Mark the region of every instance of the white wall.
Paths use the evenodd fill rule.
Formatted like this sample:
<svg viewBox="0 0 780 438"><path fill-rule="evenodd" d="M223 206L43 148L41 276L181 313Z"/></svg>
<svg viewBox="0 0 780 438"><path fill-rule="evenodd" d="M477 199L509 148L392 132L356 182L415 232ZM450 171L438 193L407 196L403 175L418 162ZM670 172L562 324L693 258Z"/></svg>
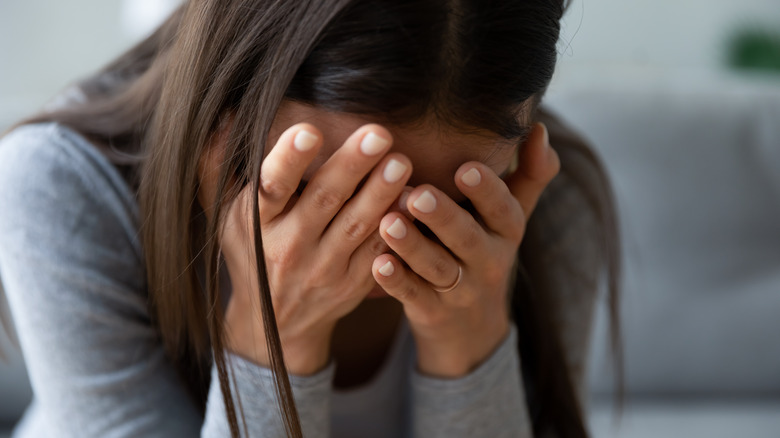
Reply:
<svg viewBox="0 0 780 438"><path fill-rule="evenodd" d="M1 0L0 5L0 131L14 120L33 111L70 82L99 68L108 62L148 31L141 20L155 20L158 14L167 12L177 0Z"/></svg>
<svg viewBox="0 0 780 438"><path fill-rule="evenodd" d="M179 0L2 0L0 4L0 129L13 120L36 108L70 81L103 65L147 31L143 20L155 20L156 16L169 10ZM741 26L757 24L780 29L780 4L775 0L679 0L675 1L651 0L574 0L564 22L559 77L573 75L584 66L637 65L642 66L705 69L718 68L722 63L725 41L728 34Z"/></svg>
<svg viewBox="0 0 780 438"><path fill-rule="evenodd" d="M729 35L736 30L749 26L759 26L770 29L780 30L780 1L771 0L572 0L570 9L564 19L561 67L580 64L635 64L681 68L717 68L723 64L724 47ZM566 40L570 40L571 46L566 46Z"/></svg>
<svg viewBox="0 0 780 438"><path fill-rule="evenodd" d="M780 5L777 0L593 0L574 0L564 22L559 69L561 75L576 71L584 65L638 65L642 66L705 69L718 68L722 63L726 36L741 26L757 24L780 29ZM168 10L179 0L1 0L0 5L0 127L35 108L70 81L101 66L147 31L142 23L144 19L154 20L156 15Z"/></svg>

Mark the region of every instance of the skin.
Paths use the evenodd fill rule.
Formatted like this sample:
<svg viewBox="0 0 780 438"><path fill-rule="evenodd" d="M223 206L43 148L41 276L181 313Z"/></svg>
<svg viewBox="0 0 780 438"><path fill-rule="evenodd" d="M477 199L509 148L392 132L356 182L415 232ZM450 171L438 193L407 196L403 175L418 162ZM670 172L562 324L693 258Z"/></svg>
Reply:
<svg viewBox="0 0 780 438"><path fill-rule="evenodd" d="M378 340L380 358L388 343L388 329L402 312L406 314L417 347L419 372L448 379L465 376L486 359L508 334L510 324L507 295L509 278L527 221L542 191L560 168L557 155L549 145L546 128L538 123L521 149L488 131L465 134L429 121L410 127L382 126L362 117L286 102L274 121L268 143L274 145L261 166L261 191L253 194L248 185L230 207L219 240L234 290L226 312L228 349L266 367L270 365L259 308L249 210L251 196L258 196L262 232L274 308L288 372L308 376L322 369L335 354L341 363L363 360L377 367L349 345L369 345ZM209 153L201 159L199 202L208 207L213 199L224 136L218 132ZM373 135L383 145L370 154L361 149L361 142ZM454 290L442 294L432 288L453 285L462 266L462 279ZM479 221L456 203L470 200L480 217ZM423 235L413 223L415 219L435 233L435 241ZM388 165L397 169L395 181L388 182L384 176ZM305 138L309 132L309 150L295 148L296 140ZM513 173L507 173L516 152L519 165ZM371 305L365 299L380 296ZM356 335L359 326L368 334ZM385 318L374 319L386 309ZM308 184L298 192L302 180Z"/></svg>

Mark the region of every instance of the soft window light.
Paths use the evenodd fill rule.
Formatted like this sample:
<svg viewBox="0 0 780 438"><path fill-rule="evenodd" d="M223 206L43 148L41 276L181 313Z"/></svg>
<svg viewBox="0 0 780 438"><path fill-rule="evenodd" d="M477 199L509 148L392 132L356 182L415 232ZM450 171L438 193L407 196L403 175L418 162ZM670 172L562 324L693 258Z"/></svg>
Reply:
<svg viewBox="0 0 780 438"><path fill-rule="evenodd" d="M180 0L123 0L121 11L121 23L123 31L131 38L140 38L149 34L180 4Z"/></svg>

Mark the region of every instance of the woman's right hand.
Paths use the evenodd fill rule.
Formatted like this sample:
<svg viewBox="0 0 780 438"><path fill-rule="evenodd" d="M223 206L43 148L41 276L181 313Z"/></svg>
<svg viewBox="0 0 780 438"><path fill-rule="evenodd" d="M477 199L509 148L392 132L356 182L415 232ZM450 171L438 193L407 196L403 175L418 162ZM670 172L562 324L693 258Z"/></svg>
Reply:
<svg viewBox="0 0 780 438"><path fill-rule="evenodd" d="M307 169L322 147L322 135L313 125L303 123L288 128L262 163L259 196L259 215L271 294L286 364L292 374L305 375L314 373L326 365L329 359L330 339L337 320L354 310L376 284L371 269L374 258L389 249L377 232L381 219L402 193L411 173L411 161L401 154L388 154L392 141L390 133L378 124L365 125L354 132L312 176L299 197L296 192ZM220 233L220 245L230 275L233 291L226 313L228 349L265 366L270 365L260 310L254 247L251 226L251 185L247 185L229 208L225 224ZM358 191L359 184L371 172Z"/></svg>

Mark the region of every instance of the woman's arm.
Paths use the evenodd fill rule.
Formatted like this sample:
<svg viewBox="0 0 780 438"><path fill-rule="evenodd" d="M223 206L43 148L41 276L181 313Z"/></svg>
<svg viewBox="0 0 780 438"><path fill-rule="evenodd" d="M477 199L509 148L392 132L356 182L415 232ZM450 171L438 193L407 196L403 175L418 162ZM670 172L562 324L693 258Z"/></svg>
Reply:
<svg viewBox="0 0 780 438"><path fill-rule="evenodd" d="M461 165L455 176L457 187L472 203L480 220L455 203L444 193L431 186L418 187L409 196L406 207L414 217L431 229L441 243L427 239L411 224L404 226L407 231L395 234L390 226L409 221L398 214L385 218L381 227L382 236L406 266L390 255L382 255L374 262L375 280L390 294L403 304L416 344L418 370L438 379L417 378L413 383L414 412L412 420L415 436L532 436L520 374L519 358L515 347L516 331L509 319L508 288L517 252L525 231L525 225L545 187L558 171L558 158L550 146L545 126L537 125L520 151L519 166L503 179L483 163L469 162ZM454 285L443 292L432 285L453 283L440 274L444 269L456 272Z"/></svg>
<svg viewBox="0 0 780 438"><path fill-rule="evenodd" d="M227 362L235 374L235 381L230 383L235 407L241 406L244 413L249 437L284 437L286 432L280 416L273 375L270 368L262 367L249 360L232 353L227 353ZM330 436L330 408L331 384L335 370L335 365L332 361L326 368L310 376L302 376L290 375L290 382L296 402L296 406L304 436L313 438ZM224 401L218 379L216 366L213 366L206 414L202 432L202 437L227 437L230 433ZM239 427L243 434L241 414L237 412Z"/></svg>
<svg viewBox="0 0 780 438"><path fill-rule="evenodd" d="M150 323L144 291L145 278L140 244L135 238L136 207L123 196L123 181L105 165L97 151L88 151L74 133L51 125L22 126L4 138L0 146L0 269L34 393L36 406L35 429L57 436L148 436L195 435L200 427L197 411L179 382Z"/></svg>
<svg viewBox="0 0 780 438"><path fill-rule="evenodd" d="M517 331L513 324L509 334L489 359L468 375L458 379L437 379L414 372L412 378L412 391L413 413L412 425L414 437L445 437L450 438L465 437L502 437L510 438L533 437L520 370L520 358L517 349Z"/></svg>
<svg viewBox="0 0 780 438"><path fill-rule="evenodd" d="M30 428L52 436L96 437L145 436L225 436L226 417L221 407L222 393L212 384L206 415L206 425L166 355L158 334L149 321L142 250L137 236L138 212L132 194L110 164L78 135L54 124L20 127L0 143L0 270L34 392L36 408L27 419ZM282 436L272 433L280 422L273 390L252 378L267 371L259 367L238 363L235 384L248 407L264 406L265 417L248 412L247 425L251 431L265 431L251 436ZM324 417L316 412L327 412L327 398L316 391L301 392L301 403L312 414L303 420ZM305 388L321 387L320 380L301 382ZM247 400L269 400L267 405L249 404Z"/></svg>
<svg viewBox="0 0 780 438"><path fill-rule="evenodd" d="M567 365L583 410L586 392L585 376L594 306L605 261L604 248L602 244L604 226L597 210L602 197L610 195L599 186L606 181L596 159L583 140L554 116L542 111L540 119L549 129L550 143L561 158L561 171L543 193L534 212L533 221L544 226L544 233L535 232L525 237L536 240L532 243L541 262L553 268L546 271L544 279L556 311L551 315L560 335ZM492 368L490 373L481 368L462 380L444 380L418 379L413 390L416 395L416 426L420 436L453 436L476 436L468 429L480 430L479 436L527 436L531 435L522 383L519 379L519 356L514 344L505 342L482 367ZM488 398L487 393L473 388L489 388L497 396ZM496 366L491 364L511 362L512 366ZM512 424L512 429L501 428L502 424ZM481 418L490 419L488 423L479 422ZM474 385L470 388L463 383L469 381Z"/></svg>

